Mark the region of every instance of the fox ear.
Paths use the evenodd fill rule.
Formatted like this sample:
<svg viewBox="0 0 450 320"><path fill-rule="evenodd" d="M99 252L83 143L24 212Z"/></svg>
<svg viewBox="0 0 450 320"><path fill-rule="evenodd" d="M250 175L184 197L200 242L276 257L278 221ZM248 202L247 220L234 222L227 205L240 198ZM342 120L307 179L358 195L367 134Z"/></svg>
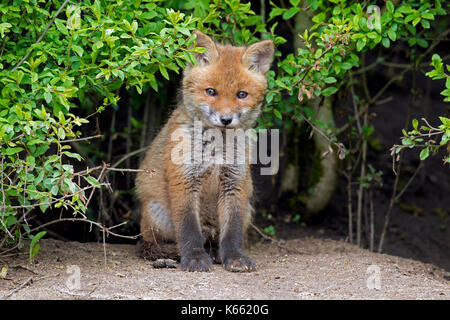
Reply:
<svg viewBox="0 0 450 320"><path fill-rule="evenodd" d="M243 55L242 60L243 64L248 66L249 70L260 72L264 74L269 70L274 56L274 43L270 40L265 40L253 44L248 47L247 48Z"/></svg>
<svg viewBox="0 0 450 320"><path fill-rule="evenodd" d="M197 47L205 48L206 50L205 52L201 53L193 53L196 58L198 62L199 66L203 66L209 64L214 61L218 59L218 53L217 48L213 40L208 36L201 32L195 29L194 33L196 36Z"/></svg>

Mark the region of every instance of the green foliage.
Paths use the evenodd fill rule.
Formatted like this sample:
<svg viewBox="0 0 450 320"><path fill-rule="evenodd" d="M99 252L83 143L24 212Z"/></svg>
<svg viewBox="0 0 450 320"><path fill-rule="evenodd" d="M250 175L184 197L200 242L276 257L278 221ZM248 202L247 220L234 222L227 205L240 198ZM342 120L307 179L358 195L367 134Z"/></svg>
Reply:
<svg viewBox="0 0 450 320"><path fill-rule="evenodd" d="M275 228L273 225L271 225L269 226L265 228L264 227L264 232L269 235L271 236L275 236L276 233Z"/></svg>
<svg viewBox="0 0 450 320"><path fill-rule="evenodd" d="M191 35L196 26L197 19L168 8L161 7L158 1L88 1L70 2L55 19L55 14L62 5L63 1L16 1L2 0L0 4L0 131L1 177L0 209L2 225L1 229L9 235L8 243L16 243L21 237L21 233L27 225L18 218L22 211L38 207L44 212L51 206L73 210L74 214L86 212L86 190L102 186L93 175L74 172L73 162L83 160L78 153L72 151L69 142L81 138L79 127L90 121L78 116L80 108L89 108L98 113L110 105L117 105L118 99L117 90L122 86L140 93L150 86L156 91L162 84L161 77L168 79L171 72L179 73L187 61L194 62L195 40ZM79 177L85 175L87 186ZM36 251L30 251L31 258Z"/></svg>
<svg viewBox="0 0 450 320"><path fill-rule="evenodd" d="M450 164L450 119L442 116L439 119L441 123L438 127L430 125L428 121L424 118L422 118L423 124L419 128L419 121L415 119L412 122L413 129L409 131L403 130L402 145L394 145L390 151L393 156L400 153L404 149L417 147L421 149L419 156L422 161L428 158L432 154L436 154L440 148L444 147L447 151L447 155L443 159L444 163Z"/></svg>
<svg viewBox="0 0 450 320"><path fill-rule="evenodd" d="M432 58L432 61L430 65L435 69L432 70L425 74L434 80L439 79L445 79L445 86L447 88L440 93L445 97L443 101L450 102L450 75L446 74L444 70L444 66L441 58L438 54L434 54ZM447 64L445 67L448 73L449 71L450 73L450 65Z"/></svg>
<svg viewBox="0 0 450 320"><path fill-rule="evenodd" d="M444 164L450 164L450 119L441 115L439 118L440 122L439 126L433 126L424 118L421 120L425 123L419 127L419 122L416 118L412 122L413 129L410 131L403 130L402 145L396 145L391 149L392 155L399 154L402 149L407 148L412 148L416 147L421 148L419 156L422 161L428 158L432 154L436 154L441 147L446 148L447 154L443 159ZM434 80L445 79L445 83L446 89L440 93L445 97L443 101L450 102L450 75L445 73L442 60L438 54L433 54L431 65L434 69L425 74ZM450 65L446 65L446 69L450 72Z"/></svg>
<svg viewBox="0 0 450 320"><path fill-rule="evenodd" d="M266 98L264 125L273 125L274 121L280 123L276 118L281 119L280 113L288 115L292 119L301 120L304 116L313 117L313 114L306 105L295 104L296 99L303 103L304 98L327 97L336 93L344 85L348 82L347 75L360 65L359 53L369 50L380 44L389 49L391 41L406 40L409 46L419 45L426 48L429 44L425 38L429 37L430 20L434 20L436 15L445 15L446 11L442 7L440 1L408 1L397 7L390 1L386 1L386 6L380 13L373 4L377 4L374 0L366 4L366 10L360 1L307 1L309 11L313 10L312 27L299 36L303 42L304 48L299 48L297 52L290 54L284 59L278 62L278 74L269 71L269 91ZM292 16L289 12L299 11L305 5L299 1L290 1L292 8L281 8L273 5L269 20L281 15L285 20ZM287 93L291 98L286 99L286 96L280 93ZM272 34L276 26L276 22L271 28ZM313 121L316 125L323 126L320 122ZM269 115L275 113L275 117Z"/></svg>

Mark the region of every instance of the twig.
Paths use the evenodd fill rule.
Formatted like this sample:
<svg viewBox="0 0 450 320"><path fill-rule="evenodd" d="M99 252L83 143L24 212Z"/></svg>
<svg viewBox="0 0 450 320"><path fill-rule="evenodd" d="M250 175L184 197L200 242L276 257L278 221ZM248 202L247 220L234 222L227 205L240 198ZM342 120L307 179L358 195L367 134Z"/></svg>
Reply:
<svg viewBox="0 0 450 320"><path fill-rule="evenodd" d="M127 172L132 172L136 173L138 172L142 172L150 174L154 174L155 172L155 170L143 169L130 169L112 168L107 168L105 169L110 171Z"/></svg>
<svg viewBox="0 0 450 320"><path fill-rule="evenodd" d="M2 221L4 220L4 216L6 211L6 200L4 188L4 183L3 179L4 173L4 157L2 157L1 160L1 183L2 201Z"/></svg>
<svg viewBox="0 0 450 320"><path fill-rule="evenodd" d="M254 228L257 232L259 234L265 239L268 240L277 245L278 248L285 250L289 253L291 252L299 254L301 254L301 252L295 249L291 249L281 244L280 241L277 240L271 237L266 234L255 225L251 222L250 221L250 226Z"/></svg>
<svg viewBox="0 0 450 320"><path fill-rule="evenodd" d="M12 266L9 268L18 269L22 269L30 272L36 275L40 274L39 273L31 269L21 265L14 265L16 266Z"/></svg>
<svg viewBox="0 0 450 320"><path fill-rule="evenodd" d="M147 147L141 148L139 149L124 155L110 167L115 168L124 161L130 157L131 157L147 150L148 149L148 145Z"/></svg>
<svg viewBox="0 0 450 320"><path fill-rule="evenodd" d="M8 298L15 293L24 288L27 284L31 284L33 282L33 278L31 277L30 277L18 287L6 294L1 297L0 300L4 300Z"/></svg>
<svg viewBox="0 0 450 320"><path fill-rule="evenodd" d="M371 189L369 189L369 197L370 217L370 236L369 247L371 252L375 251L374 250L374 232L375 234L374 225L374 211L373 194L373 190Z"/></svg>
<svg viewBox="0 0 450 320"><path fill-rule="evenodd" d="M116 119L116 114L117 112L114 108L113 110L110 128L110 136L108 144L108 148L107 155L106 159L108 163L111 161L112 156L113 140L115 127Z"/></svg>
<svg viewBox="0 0 450 320"><path fill-rule="evenodd" d="M347 197L348 217L348 223L349 239L349 243L353 245L353 213L352 208L353 210L352 195L352 188L351 181L352 177L352 173L350 170L350 172L345 174L345 175L347 179Z"/></svg>
<svg viewBox="0 0 450 320"><path fill-rule="evenodd" d="M361 215L362 211L363 193L364 188L363 183L360 183L358 192L357 211L357 245L361 247ZM361 165L360 178L362 179L365 177L366 173L366 168L367 146L367 139L363 137L361 138L363 139L362 146L362 156ZM366 112L364 116L364 126L367 126L367 117L368 119L367 112L368 114L367 109L366 107ZM363 135L362 130L359 134Z"/></svg>
<svg viewBox="0 0 450 320"><path fill-rule="evenodd" d="M375 103L382 94L388 89L390 85L396 81L401 79L411 68L408 68L404 70L399 74L398 75L391 78L374 97L369 100L370 105L371 104Z"/></svg>
<svg viewBox="0 0 450 320"><path fill-rule="evenodd" d="M39 281L49 278L57 277L61 275L60 273L56 273L58 274L47 275L34 279L33 282Z"/></svg>
<svg viewBox="0 0 450 320"><path fill-rule="evenodd" d="M106 270L107 267L107 260L106 245L105 234L105 230L103 227L102 232L103 247L104 255L104 266Z"/></svg>
<svg viewBox="0 0 450 320"><path fill-rule="evenodd" d="M265 239L273 242L277 241L275 239L271 237L266 234L255 225L251 222L250 221L250 226L254 228L257 232L259 234Z"/></svg>
<svg viewBox="0 0 450 320"><path fill-rule="evenodd" d="M72 139L60 141L60 143L65 143L76 142L89 140L98 138L102 138L103 136L102 134L98 134L94 136L80 138L76 139Z"/></svg>
<svg viewBox="0 0 450 320"><path fill-rule="evenodd" d="M60 218L62 219L57 219L38 226L30 230L30 233L34 232L42 228L55 223L63 222L67 221L74 222L80 221L78 222L84 222L89 224L94 225L103 230L106 232L106 235L112 235L120 238L133 239L133 240L138 238L142 235L140 234L132 236L121 235L113 232L111 231L110 230L118 226L115 226L107 228L99 223L83 218Z"/></svg>
<svg viewBox="0 0 450 320"><path fill-rule="evenodd" d="M395 201L398 201L400 198L410 185L416 176L423 167L425 163L421 162L411 177L403 188L395 198Z"/></svg>
<svg viewBox="0 0 450 320"><path fill-rule="evenodd" d="M50 21L47 25L44 31L38 39L35 44L38 44L43 38L56 18L63 9L67 4L69 1L70 0L65 0L65 1L58 10L55 15ZM31 46L31 48L28 52L12 70L12 73L16 71L18 67L20 67L27 58L29 57L33 50L33 46Z"/></svg>
<svg viewBox="0 0 450 320"><path fill-rule="evenodd" d="M400 173L403 157L400 157L398 163L398 167L394 183L393 190L389 205L388 210L385 216L385 221L380 238L378 249L378 253L381 253L383 248L384 242L385 237L395 202L399 199L406 189L407 188L403 188L397 196L397 190L399 181ZM412 94L409 102L407 114L404 127L408 129L411 113L411 108L414 101L414 94ZM412 92L415 92L416 85L416 81L417 69L415 68L413 69L412 88ZM418 170L420 170L422 163L420 164L411 178L405 186L406 187L409 186L412 180L416 175ZM394 163L393 169L395 173L395 161ZM416 63L413 64L416 65Z"/></svg>

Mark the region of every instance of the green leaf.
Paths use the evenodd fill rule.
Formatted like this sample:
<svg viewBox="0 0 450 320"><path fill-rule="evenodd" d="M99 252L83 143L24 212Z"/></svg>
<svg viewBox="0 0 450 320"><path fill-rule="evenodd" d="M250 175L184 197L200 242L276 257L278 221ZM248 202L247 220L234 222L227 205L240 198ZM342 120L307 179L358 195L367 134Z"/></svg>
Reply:
<svg viewBox="0 0 450 320"><path fill-rule="evenodd" d="M65 35L69 35L68 31L66 27L62 22L63 21L59 19L55 19L55 21L54 22L57 28L61 33Z"/></svg>
<svg viewBox="0 0 450 320"><path fill-rule="evenodd" d="M88 183L95 187L100 187L100 184L96 178L89 176L85 176L87 177L83 177Z"/></svg>
<svg viewBox="0 0 450 320"><path fill-rule="evenodd" d="M335 87L328 87L322 91L322 95L326 97L330 96L338 91L339 90Z"/></svg>
<svg viewBox="0 0 450 320"><path fill-rule="evenodd" d="M424 148L420 153L420 160L422 160L422 161L428 158L429 154L429 148Z"/></svg>
<svg viewBox="0 0 450 320"><path fill-rule="evenodd" d="M53 99L52 98L52 94L49 92L45 92L44 94L44 98L48 105L49 104L51 103Z"/></svg>
<svg viewBox="0 0 450 320"><path fill-rule="evenodd" d="M335 83L337 81L335 77L328 77L326 78L325 78L324 82L328 84Z"/></svg>
<svg viewBox="0 0 450 320"><path fill-rule="evenodd" d="M418 40L417 38L417 44L423 48L427 48L428 46L428 42L424 39L419 38Z"/></svg>
<svg viewBox="0 0 450 320"><path fill-rule="evenodd" d="M30 249L29 254L30 258L30 262L32 262L33 259L38 252L40 247L38 243L37 243L46 233L46 231L42 231L32 237L30 245Z"/></svg>
<svg viewBox="0 0 450 320"><path fill-rule="evenodd" d="M297 14L300 10L300 8L298 7L291 7L290 9L285 12L284 12L282 16L284 20L287 20L291 18Z"/></svg>
<svg viewBox="0 0 450 320"><path fill-rule="evenodd" d="M65 151L62 153L71 158L74 158L78 160L79 161L83 160L82 159L82 158L79 154L66 151Z"/></svg>
<svg viewBox="0 0 450 320"><path fill-rule="evenodd" d="M83 56L84 50L83 48L77 45L72 45L72 47L71 47L73 51L77 53L80 57Z"/></svg>
<svg viewBox="0 0 450 320"><path fill-rule="evenodd" d="M386 7L389 12L393 13L394 11L394 6L392 2L391 1L387 1L386 3Z"/></svg>
<svg viewBox="0 0 450 320"><path fill-rule="evenodd" d="M282 115L279 110L275 109L273 109L273 111L276 117L280 119L282 119Z"/></svg>
<svg viewBox="0 0 450 320"><path fill-rule="evenodd" d="M168 80L170 80L170 78L167 71L166 67L162 64L159 64L159 68L160 72L163 76L165 78Z"/></svg>
<svg viewBox="0 0 450 320"><path fill-rule="evenodd" d="M359 38L356 45L357 51L361 51L364 47L366 42L365 41L362 37L360 40Z"/></svg>
<svg viewBox="0 0 450 320"><path fill-rule="evenodd" d="M6 155L11 155L21 152L23 150L25 150L21 147L10 147L6 149L5 152Z"/></svg>
<svg viewBox="0 0 450 320"><path fill-rule="evenodd" d="M395 31L391 29L389 29L387 33L389 38L393 41L396 41L396 37L397 35Z"/></svg>

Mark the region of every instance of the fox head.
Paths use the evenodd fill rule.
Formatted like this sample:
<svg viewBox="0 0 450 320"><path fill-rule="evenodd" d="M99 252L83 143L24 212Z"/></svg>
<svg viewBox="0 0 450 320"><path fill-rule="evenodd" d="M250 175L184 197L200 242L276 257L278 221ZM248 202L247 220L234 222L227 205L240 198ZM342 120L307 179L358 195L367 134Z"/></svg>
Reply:
<svg viewBox="0 0 450 320"><path fill-rule="evenodd" d="M253 127L260 113L267 86L266 74L272 62L274 54L274 46L272 41L268 40L255 43L247 47L224 46L216 44L211 38L199 31L195 31L197 46L205 48L206 52L194 54L198 62L196 66L189 64L183 73L183 96L184 108L190 117L202 121L207 127L232 128L248 128Z"/></svg>

